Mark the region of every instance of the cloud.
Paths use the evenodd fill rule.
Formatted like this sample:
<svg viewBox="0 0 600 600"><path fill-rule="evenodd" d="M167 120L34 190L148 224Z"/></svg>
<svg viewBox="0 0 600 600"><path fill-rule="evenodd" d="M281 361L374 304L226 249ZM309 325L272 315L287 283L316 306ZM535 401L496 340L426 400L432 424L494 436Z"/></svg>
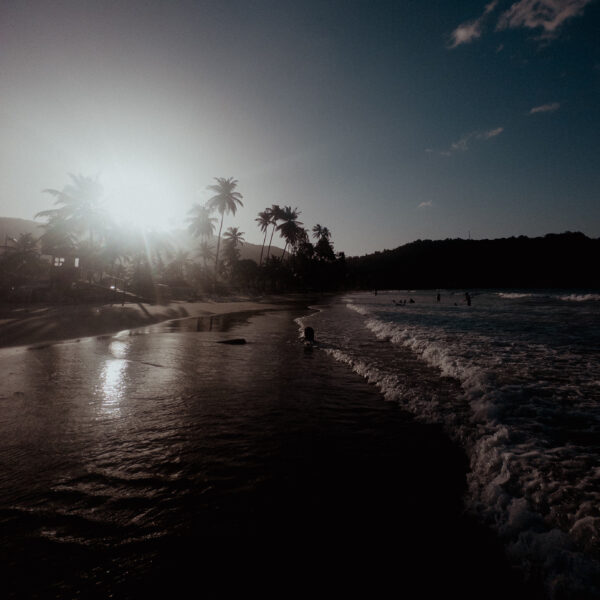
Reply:
<svg viewBox="0 0 600 600"><path fill-rule="evenodd" d="M476 19L462 23L451 33L452 40L449 46L450 48L454 48L462 44L468 43L480 37L482 33L482 26L488 14L494 10L499 0L494 0L485 7L483 14Z"/></svg>
<svg viewBox="0 0 600 600"><path fill-rule="evenodd" d="M593 0L520 0L514 4L500 16L497 26L497 30L524 27L531 29L543 28L542 38L551 38L557 36L557 31L567 19L582 14L584 7Z"/></svg>
<svg viewBox="0 0 600 600"><path fill-rule="evenodd" d="M560 102L555 102L533 107L529 112L529 114L543 113L550 112L554 112L560 108Z"/></svg>
<svg viewBox="0 0 600 600"><path fill-rule="evenodd" d="M479 19L475 21L467 22L460 25L451 33L452 41L449 48L454 48L461 44L469 43L475 39L481 37L481 24Z"/></svg>
<svg viewBox="0 0 600 600"><path fill-rule="evenodd" d="M424 201L419 204L417 208L421 209L424 208L428 208L432 207L432 201Z"/></svg>
<svg viewBox="0 0 600 600"><path fill-rule="evenodd" d="M496 127L498 128L482 131L478 130L465 134L457 141L452 143L448 150L441 152L442 155L449 156L456 152L465 152L470 148L473 141L485 141L497 136L504 131L504 127Z"/></svg>
<svg viewBox="0 0 600 600"><path fill-rule="evenodd" d="M498 127L498 128L491 130L486 131L481 133L478 137L480 139L484 139L486 140L496 136L503 132L504 128L502 127Z"/></svg>

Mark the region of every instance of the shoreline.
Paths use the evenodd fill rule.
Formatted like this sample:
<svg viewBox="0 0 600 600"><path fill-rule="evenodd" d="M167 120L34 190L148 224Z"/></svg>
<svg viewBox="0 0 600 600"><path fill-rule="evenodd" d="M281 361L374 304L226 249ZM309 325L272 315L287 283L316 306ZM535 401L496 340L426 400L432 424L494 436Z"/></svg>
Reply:
<svg viewBox="0 0 600 600"><path fill-rule="evenodd" d="M307 296L258 306L276 306L279 310L227 325L217 322L213 333L183 330L169 337L175 344L169 353L158 336L128 336L126 361L101 338L83 348L69 343L58 353L49 348L7 357L5 413L1 438L5 454L18 444L20 460L10 461L4 480L12 528L3 554L9 597L91 594L135 599L180 593L200 582L209 597L232 597L255 590L266 598L302 598L310 594L384 596L399 581L414 583L425 596L458 593L464 598L489 598L538 597L507 564L498 540L485 528L462 512L468 459L438 426L419 423L397 404L385 402L377 389L330 356L306 351L296 340L297 325L293 320L313 298ZM219 329L250 340L242 347L213 344ZM222 315L246 302L217 303ZM39 569L35 579L27 576L32 557ZM32 507L45 506L44 512L32 519ZM77 360L77 378L65 367ZM257 540L267 541L266 547L256 553ZM30 407L27 420L22 418L25 403ZM66 444L65 426L72 429ZM106 372L109 365L125 366Z"/></svg>
<svg viewBox="0 0 600 600"><path fill-rule="evenodd" d="M194 317L204 317L250 311L281 310L294 306L307 306L319 298L314 294L265 295L257 298L245 297L236 297L198 302L174 301L167 304L150 304L139 302L127 302L123 304L35 305L0 306L0 348L28 346L40 343L51 343L109 334L172 320Z"/></svg>

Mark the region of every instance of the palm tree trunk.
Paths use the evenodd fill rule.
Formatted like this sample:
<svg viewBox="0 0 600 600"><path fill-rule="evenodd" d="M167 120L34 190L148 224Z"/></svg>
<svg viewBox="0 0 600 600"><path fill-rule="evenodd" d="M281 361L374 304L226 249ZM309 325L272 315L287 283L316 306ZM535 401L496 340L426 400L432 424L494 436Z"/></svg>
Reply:
<svg viewBox="0 0 600 600"><path fill-rule="evenodd" d="M263 241L262 247L261 249L261 253L259 261L259 267L262 263L262 258L266 241L266 237L268 232L267 228L265 231L265 235Z"/></svg>
<svg viewBox="0 0 600 600"><path fill-rule="evenodd" d="M269 257L272 240L276 226L273 223L273 229L270 238L270 240L267 252L266 260L268 260Z"/></svg>
<svg viewBox="0 0 600 600"><path fill-rule="evenodd" d="M220 226L218 239L217 244L215 263L215 282L216 282L218 270L218 263L220 244L221 234L224 216L224 212L222 215Z"/></svg>

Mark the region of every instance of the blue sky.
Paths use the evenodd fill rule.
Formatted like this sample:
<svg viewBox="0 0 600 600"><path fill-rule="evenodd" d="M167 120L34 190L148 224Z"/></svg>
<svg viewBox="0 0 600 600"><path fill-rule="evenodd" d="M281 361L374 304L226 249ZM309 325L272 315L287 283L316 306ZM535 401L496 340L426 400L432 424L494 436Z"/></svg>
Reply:
<svg viewBox="0 0 600 600"><path fill-rule="evenodd" d="M352 255L394 247L416 239L458 237L489 238L579 230L593 237L600 236L599 182L600 2L596 0L520 0L516 2L370 1L108 2L5 2L0 5L0 215L29 218L52 202L41 190L65 186L69 172L100 176L113 211L153 226L178 225L192 204L207 199L206 186L217 176L238 178L245 205L226 225L239 225L250 242L262 242L254 221L257 212L274 203L298 207L307 227L319 223L332 229L335 248Z"/></svg>

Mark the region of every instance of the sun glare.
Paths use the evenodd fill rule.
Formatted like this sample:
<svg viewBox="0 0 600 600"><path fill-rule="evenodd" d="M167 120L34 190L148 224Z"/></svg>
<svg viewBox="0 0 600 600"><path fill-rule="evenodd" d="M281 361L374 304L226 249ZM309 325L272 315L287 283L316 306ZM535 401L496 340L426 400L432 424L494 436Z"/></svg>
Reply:
<svg viewBox="0 0 600 600"><path fill-rule="evenodd" d="M137 173L133 171L128 173L121 172L107 179L105 186L106 193L105 202L110 217L120 224L131 226L147 230L165 231L182 226L184 215L180 214L179 203L173 201L174 191L167 177L162 177L156 173Z"/></svg>

